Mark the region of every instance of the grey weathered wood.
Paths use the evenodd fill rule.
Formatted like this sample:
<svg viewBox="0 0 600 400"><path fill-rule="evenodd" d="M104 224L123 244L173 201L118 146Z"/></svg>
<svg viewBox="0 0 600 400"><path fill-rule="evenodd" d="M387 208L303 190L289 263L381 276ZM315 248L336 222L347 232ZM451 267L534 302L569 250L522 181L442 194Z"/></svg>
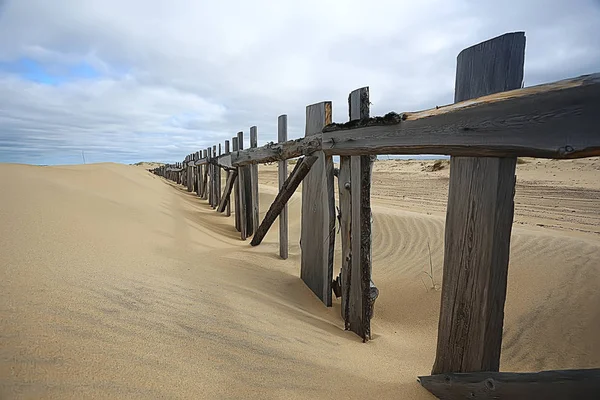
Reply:
<svg viewBox="0 0 600 400"><path fill-rule="evenodd" d="M303 181L302 190L301 244L301 278L307 285L323 302L326 306L330 307L332 303L331 288L333 269L333 257L335 234L335 202L333 186L333 161L331 156L327 156L321 151L316 151L313 155L319 157ZM309 136L321 132L322 128L331 122L331 102L324 102L307 106L305 136Z"/></svg>
<svg viewBox="0 0 600 400"><path fill-rule="evenodd" d="M288 248L288 211L287 200L279 214L279 237L280 257L283 259L287 259L289 255ZM282 143L287 141L287 115L280 115L278 118L278 142ZM287 171L287 160L281 160L278 164L278 184L280 193L283 188L288 176Z"/></svg>
<svg viewBox="0 0 600 400"><path fill-rule="evenodd" d="M292 196L302 181L309 172L313 164L317 161L318 157L314 156L307 156L299 160L290 176L286 179L266 214L265 217L255 233L251 243L252 246L256 246L261 243L273 223L285 207L288 201Z"/></svg>
<svg viewBox="0 0 600 400"><path fill-rule="evenodd" d="M499 367L512 224L513 220L516 158L468 157L451 157L449 191L445 231L445 244L441 301L436 358L432 374L455 372L498 371ZM463 96L477 97L491 92L521 87L524 63L525 36L521 32L492 39L462 51L459 56L457 65L456 92ZM455 101L463 101L467 98L456 97Z"/></svg>
<svg viewBox="0 0 600 400"><path fill-rule="evenodd" d="M239 202L240 234L241 240L245 240L248 236L248 224L247 201L246 181L248 178L245 167L238 167L238 188ZM238 132L238 146L239 150L243 150L243 132Z"/></svg>
<svg viewBox="0 0 600 400"><path fill-rule="evenodd" d="M576 399L587 400L598 399L600 392L600 369L564 370L544 371L535 373L484 372L443 374L419 377L420 384L441 400L475 399L496 399L529 400L538 399L551 400Z"/></svg>
<svg viewBox="0 0 600 400"><path fill-rule="evenodd" d="M211 207L213 203L214 187L213 166L210 162L207 166L208 166L208 175L207 192L208 190L207 199L209 204ZM209 160L213 158L212 148L209 147L207 150L207 156Z"/></svg>
<svg viewBox="0 0 600 400"><path fill-rule="evenodd" d="M247 167L250 173L250 179L251 195L249 198L250 202L249 207L251 213L249 217L252 221L252 229L251 234L254 234L260 223L259 216L259 198L258 175L258 164L254 164ZM253 125L250 129L250 148L257 148L258 144L257 139L257 127Z"/></svg>
<svg viewBox="0 0 600 400"><path fill-rule="evenodd" d="M370 196L372 161L372 156L350 156L350 178L351 183L350 202L350 219L350 243L345 243L350 245L350 250L346 249L346 253L350 255L350 262L342 264L341 288L346 326L366 341L371 336L370 321L377 290L371 283L371 272L372 268L371 259L371 219ZM369 118L369 90L367 86L351 92L348 99L349 107L349 116L351 121ZM340 168L340 176L348 173ZM347 229L348 221L344 221Z"/></svg>
<svg viewBox="0 0 600 400"><path fill-rule="evenodd" d="M221 169L219 165L216 165L215 175L216 189L215 194L216 192L215 201L215 208L217 207L220 202L221 194ZM222 150L221 148L221 144L219 142L218 147L218 149L217 164Z"/></svg>
<svg viewBox="0 0 600 400"><path fill-rule="evenodd" d="M212 164L212 181L213 189L212 193L213 195L211 205L212 208L216 208L218 204L219 192L219 168L214 164ZM218 156L217 149L217 145L213 145L212 152L213 157L215 160Z"/></svg>
<svg viewBox="0 0 600 400"><path fill-rule="evenodd" d="M350 164L351 160L351 156L340 156L340 164L338 178L340 225L340 239L342 248L340 280L339 283L341 294L341 306L340 310L342 318L345 324L345 329L349 330L349 322L348 305L347 300L350 295L351 252L351 220L352 214L351 189L351 168Z"/></svg>
<svg viewBox="0 0 600 400"><path fill-rule="evenodd" d="M240 217L239 194L239 179L235 181L234 190L235 197L234 206L234 212L235 226L236 230L241 231ZM238 138L233 136L232 141L232 145L233 155L239 151ZM237 167L239 177L239 166L238 169Z"/></svg>
<svg viewBox="0 0 600 400"><path fill-rule="evenodd" d="M228 176L223 194L221 197L220 202L218 206L217 211L221 213L225 211L230 200L231 193L235 185L236 180L238 173L237 169L231 171L227 171Z"/></svg>
<svg viewBox="0 0 600 400"><path fill-rule="evenodd" d="M500 93L416 113L404 113L401 118L391 119L401 123L366 126L349 129L326 131L323 135L323 150L328 154L349 155L372 154L433 154L463 156L532 157L565 159L596 156L600 156L600 136L597 128L600 123L600 73L542 85Z"/></svg>
<svg viewBox="0 0 600 400"><path fill-rule="evenodd" d="M208 172L209 166L207 163L204 167L204 172L203 183L202 194L201 198L203 199L207 199L208 195L207 190L208 192ZM204 150L203 151L203 157L206 161L208 158L208 150L206 149Z"/></svg>
<svg viewBox="0 0 600 400"><path fill-rule="evenodd" d="M286 141L280 141L277 143L270 143L261 147L248 149L233 155L232 160L232 164L238 166L259 163L265 163L284 160L311 154L317 150L321 150L321 132L304 138Z"/></svg>
<svg viewBox="0 0 600 400"><path fill-rule="evenodd" d="M228 196L227 194L226 203L226 208L225 212L226 216L230 216L231 214L231 191L230 189ZM230 144L230 140L226 140L225 143L225 155L228 157L229 161L229 166L231 166ZM228 170L226 172L226 182L228 182L231 177L232 171ZM237 168L236 170L236 179L237 177Z"/></svg>

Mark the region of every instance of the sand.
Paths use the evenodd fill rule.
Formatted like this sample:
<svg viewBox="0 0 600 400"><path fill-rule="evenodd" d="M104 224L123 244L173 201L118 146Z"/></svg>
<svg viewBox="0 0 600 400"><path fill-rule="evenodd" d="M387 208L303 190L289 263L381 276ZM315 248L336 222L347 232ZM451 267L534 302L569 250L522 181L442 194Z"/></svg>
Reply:
<svg viewBox="0 0 600 400"><path fill-rule="evenodd" d="M220 215L193 194L146 171L143 167L114 164L45 167L0 164L0 399L163 398L167 399L228 398L289 399L302 398L386 398L427 399L434 398L416 382L416 376L429 374L434 361L440 293L422 271L429 270L429 243L436 286L441 283L444 218L449 166L430 173L431 161L377 161L374 174L373 201L374 222L373 279L380 289L372 324L373 340L364 344L353 334L343 330L338 298L331 309L323 306L299 278L300 253L298 245L301 195L295 194L290 203L290 259L278 259L277 223L258 248L240 241L231 217ZM525 160L519 166L501 368L508 371L598 367L600 359L600 159L570 161ZM260 168L261 213L265 213L275 194L276 168L269 164ZM339 238L335 272L339 270Z"/></svg>

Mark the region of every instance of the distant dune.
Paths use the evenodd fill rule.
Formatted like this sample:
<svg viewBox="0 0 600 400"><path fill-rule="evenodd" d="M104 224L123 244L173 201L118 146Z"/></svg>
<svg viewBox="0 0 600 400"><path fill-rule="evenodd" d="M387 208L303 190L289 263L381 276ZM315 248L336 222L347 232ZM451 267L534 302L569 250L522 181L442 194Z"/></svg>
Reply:
<svg viewBox="0 0 600 400"><path fill-rule="evenodd" d="M276 223L258 248L240 241L231 218L217 213L193 194L146 171L153 163L136 166L109 164L43 167L0 163L0 238L0 399L50 398L69 399L231 398L286 399L322 398L407 399L433 399L415 380L418 375L428 375L434 362L440 295L432 286L441 283L445 205L448 185L449 162L444 161L434 168L435 160L393 160L375 162L372 193L374 218L373 279L380 290L372 326L373 340L364 344L352 333L343 330L338 298L331 309L325 308L299 278L300 192L290 199L290 259L279 260ZM573 161L523 160L519 163L515 223L513 229L501 370L510 371L598 367L600 363L600 181L600 158ZM276 166L260 166L260 207L263 216L276 194ZM421 272L429 269L429 243L433 267L433 282ZM335 272L339 272L340 252L338 236Z"/></svg>

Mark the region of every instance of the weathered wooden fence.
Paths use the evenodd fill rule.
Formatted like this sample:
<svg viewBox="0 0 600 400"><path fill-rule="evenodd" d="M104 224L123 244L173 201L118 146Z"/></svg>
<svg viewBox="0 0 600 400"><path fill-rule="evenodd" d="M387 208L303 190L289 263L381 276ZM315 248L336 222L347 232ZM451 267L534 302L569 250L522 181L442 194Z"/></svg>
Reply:
<svg viewBox="0 0 600 400"><path fill-rule="evenodd" d="M521 31L504 35L463 50L458 56L454 104L418 112L390 113L382 117L369 117L369 88L354 90L349 97L349 122L331 123L332 103L327 101L306 107L305 137L287 141L287 117L283 115L278 118L278 143L257 147L257 127L250 128L250 148L245 151L242 131L232 138L232 152L227 141L222 155L220 145L187 156L182 163L155 168L154 173L187 186L220 212L228 212L234 193L235 226L244 240L252 235L251 246L259 245L276 218L280 218L280 257L288 258L288 244L286 203L302 181L301 252L301 278L326 306L332 306L332 290L341 300L341 312L345 327L367 341L371 334L370 322L378 292L371 278L371 219L370 196L373 156L380 154L438 154L452 156L445 234L442 295L436 356L431 376L418 377L421 384L440 398L593 398L600 393L600 369L552 371L537 373L500 373L499 368L510 243L514 204L516 157L576 158L600 155L600 73L522 89L524 65L525 36ZM279 161L279 193L259 225L258 173L257 164ZM333 279L333 262L336 218L335 177L338 185L342 256L340 275ZM286 159L301 157L288 177ZM222 169L227 175L224 191L220 186ZM340 156L339 169L334 169L332 155Z"/></svg>

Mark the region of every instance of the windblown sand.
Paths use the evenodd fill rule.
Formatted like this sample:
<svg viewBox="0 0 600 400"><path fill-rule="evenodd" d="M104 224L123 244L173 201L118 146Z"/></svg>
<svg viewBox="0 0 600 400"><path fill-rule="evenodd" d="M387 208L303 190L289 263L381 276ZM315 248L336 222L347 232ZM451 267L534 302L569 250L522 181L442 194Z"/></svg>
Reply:
<svg viewBox="0 0 600 400"><path fill-rule="evenodd" d="M390 161L376 162L372 194L374 218L373 279L380 290L372 323L373 340L364 345L354 334L343 330L338 298L332 308L325 308L299 278L300 193L295 194L290 203L290 259L279 260L276 223L262 245L255 248L240 240L231 218L217 213L195 195L136 166L105 164L59 167L0 164L0 399L165 398L249 398L272 399L317 398L381 398L428 399L433 397L415 381L418 375L428 375L434 362L440 295L424 272L429 269L428 243L431 249L434 283L441 284L445 203L448 185L448 163L440 171L430 172L433 161ZM519 166L501 369L507 371L600 367L600 159L572 161L527 160ZM276 167L266 166L261 167L261 212L263 216L276 193ZM335 271L337 275L340 261L338 237Z"/></svg>

